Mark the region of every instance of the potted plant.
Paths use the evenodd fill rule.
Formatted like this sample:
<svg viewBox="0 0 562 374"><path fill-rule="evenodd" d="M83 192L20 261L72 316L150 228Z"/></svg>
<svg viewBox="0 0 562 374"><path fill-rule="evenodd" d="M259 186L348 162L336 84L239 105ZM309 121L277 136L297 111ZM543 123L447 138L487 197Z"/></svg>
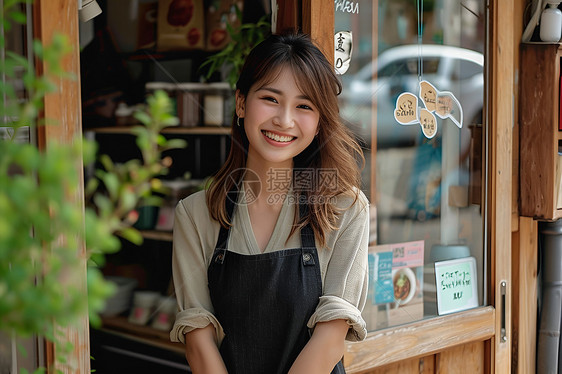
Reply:
<svg viewBox="0 0 562 374"><path fill-rule="evenodd" d="M224 80L234 89L236 83L240 72L247 56L254 46L258 44L270 35L271 31L271 24L268 20L269 15L264 15L255 23L244 23L237 27L233 28L230 24L226 23L226 29L231 41L220 51L208 57L200 67L202 71L207 71L206 78L209 79L215 72L222 72ZM237 18L242 20L242 15L238 7L236 7Z"/></svg>

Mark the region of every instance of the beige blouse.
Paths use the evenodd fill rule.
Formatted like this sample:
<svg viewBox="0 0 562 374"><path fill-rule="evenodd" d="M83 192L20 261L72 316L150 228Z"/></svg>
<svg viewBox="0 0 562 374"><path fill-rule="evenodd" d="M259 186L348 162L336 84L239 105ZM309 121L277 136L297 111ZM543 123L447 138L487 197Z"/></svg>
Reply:
<svg viewBox="0 0 562 374"><path fill-rule="evenodd" d="M325 247L320 249L317 245L322 277L323 292L316 309L306 325L313 329L316 323L345 318L350 327L346 339L352 341L363 340L367 334L365 323L361 315L366 299L368 286L368 253L369 223L368 200L361 191L358 200L354 203L352 197L337 197L336 205L344 210L337 221L338 229L328 234ZM200 191L180 201L176 207L173 236L173 279L179 309L170 337L173 342L185 342L184 335L192 330L205 327L210 323L215 327L218 343L222 342L224 333L219 321L214 316L208 288L207 270L214 251L220 228L219 223L211 218L205 200L205 191ZM233 217L233 226L229 235L228 250L249 255L261 253L253 233L247 206L243 204L238 204ZM286 198L273 232L264 252L301 247L299 231L295 233L287 240L292 227L296 205Z"/></svg>

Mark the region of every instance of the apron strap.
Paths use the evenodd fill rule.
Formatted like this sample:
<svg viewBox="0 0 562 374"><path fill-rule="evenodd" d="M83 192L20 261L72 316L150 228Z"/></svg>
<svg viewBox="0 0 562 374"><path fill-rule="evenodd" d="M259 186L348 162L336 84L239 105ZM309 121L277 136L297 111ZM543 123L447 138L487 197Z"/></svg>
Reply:
<svg viewBox="0 0 562 374"><path fill-rule="evenodd" d="M238 200L238 189L234 189L228 192L225 200L225 204L227 216L228 221L232 221L233 216L235 207ZM220 230L215 248L215 252L219 250L227 250L227 245L230 229L226 228L221 225Z"/></svg>
<svg viewBox="0 0 562 374"><path fill-rule="evenodd" d="M308 224L301 228L301 244L303 248L308 249L316 248L315 244L314 233L310 224ZM300 218L305 217L308 213L308 204L299 204L299 214Z"/></svg>

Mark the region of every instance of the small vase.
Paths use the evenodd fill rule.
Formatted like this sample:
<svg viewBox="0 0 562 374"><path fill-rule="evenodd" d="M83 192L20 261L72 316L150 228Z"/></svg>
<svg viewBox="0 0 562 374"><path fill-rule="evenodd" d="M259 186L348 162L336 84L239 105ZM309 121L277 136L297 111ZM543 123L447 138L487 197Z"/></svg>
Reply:
<svg viewBox="0 0 562 374"><path fill-rule="evenodd" d="M553 42L555 43L560 41L562 30L562 12L557 8L558 4L548 3L549 7L544 10L541 15L540 35L540 39L544 42Z"/></svg>

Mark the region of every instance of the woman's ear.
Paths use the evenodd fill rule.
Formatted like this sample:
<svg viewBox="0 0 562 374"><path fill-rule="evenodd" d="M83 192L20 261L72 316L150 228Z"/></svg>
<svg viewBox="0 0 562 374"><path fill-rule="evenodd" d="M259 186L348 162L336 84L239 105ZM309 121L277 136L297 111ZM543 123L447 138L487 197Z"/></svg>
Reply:
<svg viewBox="0 0 562 374"><path fill-rule="evenodd" d="M244 118L245 114L245 95L241 94L240 90L236 90L235 96L236 104L236 115L240 118Z"/></svg>

